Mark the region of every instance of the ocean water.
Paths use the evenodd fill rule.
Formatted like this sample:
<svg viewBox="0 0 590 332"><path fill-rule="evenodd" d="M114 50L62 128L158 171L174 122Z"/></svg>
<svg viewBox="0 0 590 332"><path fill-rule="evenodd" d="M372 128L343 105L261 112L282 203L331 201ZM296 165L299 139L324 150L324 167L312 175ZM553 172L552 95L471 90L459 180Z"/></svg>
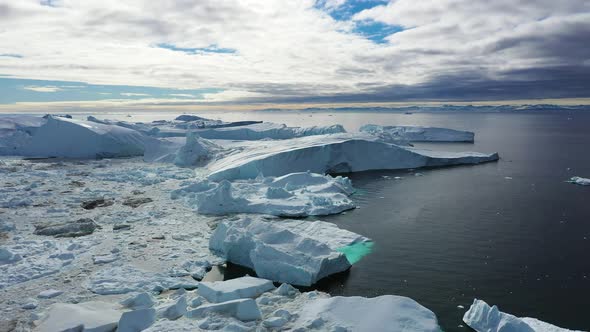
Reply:
<svg viewBox="0 0 590 332"><path fill-rule="evenodd" d="M475 144L453 143L415 144L420 147L456 151L468 150L500 153L501 161L482 165L408 171L384 171L349 174L357 191L353 198L359 208L344 214L322 218L375 240L372 252L355 264L350 271L324 280L316 287L335 295L377 296L387 294L408 296L434 311L445 331L470 331L460 319L475 297L517 316L532 316L562 327L585 330L590 329L590 258L590 188L564 182L572 176L590 177L590 112L480 113L417 113L413 114L354 112L293 112L198 113L203 116L228 120L263 120L302 126L341 124L350 132L367 123L386 125L403 124L438 126L475 131ZM178 114L133 113L127 120L148 120L173 118ZM125 118L124 113L103 116ZM237 274L229 270L228 276Z"/></svg>

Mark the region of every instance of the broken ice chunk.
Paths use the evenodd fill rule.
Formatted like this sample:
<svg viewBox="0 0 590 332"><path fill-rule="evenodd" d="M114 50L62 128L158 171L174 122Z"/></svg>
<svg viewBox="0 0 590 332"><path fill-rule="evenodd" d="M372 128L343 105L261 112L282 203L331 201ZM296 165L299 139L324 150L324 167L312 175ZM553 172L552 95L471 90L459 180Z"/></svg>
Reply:
<svg viewBox="0 0 590 332"><path fill-rule="evenodd" d="M218 303L243 298L254 298L265 292L275 289L274 285L270 280L247 276L225 281L209 282L201 282L197 291L197 293L205 298L210 302Z"/></svg>

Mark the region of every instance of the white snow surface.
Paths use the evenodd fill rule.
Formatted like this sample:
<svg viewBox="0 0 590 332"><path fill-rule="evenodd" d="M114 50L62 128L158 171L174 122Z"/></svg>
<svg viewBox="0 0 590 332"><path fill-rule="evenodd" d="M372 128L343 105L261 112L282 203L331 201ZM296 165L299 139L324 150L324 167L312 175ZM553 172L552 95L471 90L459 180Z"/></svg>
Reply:
<svg viewBox="0 0 590 332"><path fill-rule="evenodd" d="M120 157L139 156L143 155L145 142L148 138L136 131L118 126L108 125L85 121L49 116L46 123L36 129L29 142L13 153L19 155L37 157L93 158L110 157Z"/></svg>
<svg viewBox="0 0 590 332"><path fill-rule="evenodd" d="M474 142L474 134L473 132L450 129L446 128L415 126L383 126L371 124L367 124L360 127L359 131L377 136L384 141L394 143L399 141L420 142Z"/></svg>
<svg viewBox="0 0 590 332"><path fill-rule="evenodd" d="M255 298L264 293L275 289L272 281L264 279L246 276L226 281L212 282L200 282L197 293L202 296L210 302L216 303L245 298Z"/></svg>
<svg viewBox="0 0 590 332"><path fill-rule="evenodd" d="M234 213L256 213L292 217L315 216L334 214L355 208L354 204L348 196L352 194L354 190L350 180L345 177L324 175L305 172L300 172L277 177L257 178L253 180L236 180L232 182L224 180L218 183L207 180L190 184L172 192L170 196L174 199L181 198L190 206L200 213L218 215Z"/></svg>
<svg viewBox="0 0 590 332"><path fill-rule="evenodd" d="M280 141L232 142L225 142L225 147L234 151L223 158L212 162L207 166L211 172L209 178L214 181L255 178L260 172L265 176L279 176L291 173L308 171L321 174L355 172L371 170L397 169L474 164L498 160L497 152L489 154L472 152L440 152L418 149L380 142L376 137L364 134L338 134L311 136Z"/></svg>
<svg viewBox="0 0 590 332"><path fill-rule="evenodd" d="M284 124L279 124L268 122L259 123L241 126L220 128L200 129L196 131L199 136L209 139L236 140L250 140L273 139L289 139L299 137L340 133L346 132L344 128L340 125L303 127L289 127Z"/></svg>
<svg viewBox="0 0 590 332"><path fill-rule="evenodd" d="M344 254L337 250L350 245L369 241L369 239L354 233L340 229L334 224L319 221L266 219L260 216L246 216L229 219L219 224L210 239L210 249L217 253L230 262L253 269L259 277L275 281L304 286L309 286L329 275L347 270L351 265Z"/></svg>
<svg viewBox="0 0 590 332"><path fill-rule="evenodd" d="M437 332L441 331L434 313L410 298L390 295L372 298L356 297L340 297L324 298L313 300L306 304L301 311L294 325L305 330L370 332L374 331L409 332Z"/></svg>
<svg viewBox="0 0 590 332"><path fill-rule="evenodd" d="M559 327L538 320L534 318L520 318L507 313L501 312L496 305L491 307L485 302L481 300L475 299L473 303L463 317L463 321L469 326L478 332L577 332Z"/></svg>
<svg viewBox="0 0 590 332"><path fill-rule="evenodd" d="M569 182L580 185L586 186L590 186L590 179L588 178L584 178L576 176L571 178L570 178Z"/></svg>

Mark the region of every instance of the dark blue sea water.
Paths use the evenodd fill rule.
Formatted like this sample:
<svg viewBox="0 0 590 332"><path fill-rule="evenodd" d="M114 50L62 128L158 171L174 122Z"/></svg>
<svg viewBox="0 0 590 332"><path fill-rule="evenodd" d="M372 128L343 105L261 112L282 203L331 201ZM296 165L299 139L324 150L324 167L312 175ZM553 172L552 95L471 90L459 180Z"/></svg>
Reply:
<svg viewBox="0 0 590 332"><path fill-rule="evenodd" d="M325 125L339 123L352 131L367 123L386 125L403 124L438 126L476 131L476 144L419 144L420 147L459 151L499 152L501 158L499 162L475 166L417 170L424 176L414 176L415 172L370 172L349 175L358 191L353 197L360 208L345 214L323 218L342 227L369 237L375 241L374 251L359 262L347 273L322 281L317 287L334 295L350 295L373 296L392 294L408 296L434 311L445 331L470 331L468 327L460 327L462 316L474 298L479 298L517 316L532 316L562 327L586 330L590 329L590 258L590 188L564 182L572 176L590 177L590 112L484 113L432 113L418 114L339 112L257 112L253 113L221 113L212 116L227 120L252 119L286 123L290 125ZM394 176L402 176L403 180L393 180Z"/></svg>

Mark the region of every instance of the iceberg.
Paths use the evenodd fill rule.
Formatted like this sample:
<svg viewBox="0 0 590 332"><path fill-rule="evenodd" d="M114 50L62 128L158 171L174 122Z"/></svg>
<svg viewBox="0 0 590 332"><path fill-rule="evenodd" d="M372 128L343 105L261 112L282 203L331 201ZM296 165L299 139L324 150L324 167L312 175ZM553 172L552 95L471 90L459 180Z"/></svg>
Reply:
<svg viewBox="0 0 590 332"><path fill-rule="evenodd" d="M315 329L327 331L350 331L369 332L373 331L410 332L442 332L439 326L435 314L415 301L406 297L390 295L386 295L374 298L354 297L336 297L315 299L304 305L297 319L294 323L294 327L302 330Z"/></svg>
<svg viewBox="0 0 590 332"><path fill-rule="evenodd" d="M265 122L241 126L217 128L203 129L197 130L198 135L204 138L211 139L236 140L251 140L274 139L289 139L299 137L340 133L346 132L344 128L340 125L303 127L288 127L284 124L280 124Z"/></svg>
<svg viewBox="0 0 590 332"><path fill-rule="evenodd" d="M383 126L371 124L360 126L360 132L378 136L382 141L395 143L396 141L405 140L411 142L474 142L474 132L463 131L445 128L416 126Z"/></svg>
<svg viewBox="0 0 590 332"><path fill-rule="evenodd" d="M281 282L304 286L310 286L326 276L347 270L352 266L345 254L341 252L342 248L360 243L371 242L368 238L339 228L333 224L321 221L289 220L266 220L261 216L247 216L227 220L219 224L210 239L209 245L210 249L230 262L253 269L259 277L277 282Z"/></svg>
<svg viewBox="0 0 590 332"><path fill-rule="evenodd" d="M292 217L317 216L334 214L355 208L354 203L347 197L354 192L349 178L301 172L274 178L259 178L252 180L230 182L225 180L218 183L206 181L191 184L172 192L171 197L175 198L184 197L187 204L194 207L197 213L219 215L234 213L256 213Z"/></svg>
<svg viewBox="0 0 590 332"><path fill-rule="evenodd" d="M42 157L90 158L143 156L146 137L137 131L117 126L100 124L86 121L48 116L46 123L36 130L27 144L22 147L16 154L25 156Z"/></svg>
<svg viewBox="0 0 590 332"><path fill-rule="evenodd" d="M463 321L469 326L478 332L540 332L577 332L559 327L538 320L534 318L520 318L500 311L495 305L491 307L485 302L481 300L475 299L473 303L463 317Z"/></svg>
<svg viewBox="0 0 590 332"><path fill-rule="evenodd" d="M14 116L0 116L0 155L18 155L23 147L29 144L32 136L37 130L40 127L48 121L45 118L37 116L27 115L16 115Z"/></svg>
<svg viewBox="0 0 590 332"><path fill-rule="evenodd" d="M188 131L185 138L181 138L155 139L148 142L145 146L144 161L148 162L173 163L178 166L202 166L215 156L222 148L210 141L200 137L192 131Z"/></svg>
<svg viewBox="0 0 590 332"><path fill-rule="evenodd" d="M580 185L586 186L590 186L590 179L576 176L571 178L570 179L568 182Z"/></svg>
<svg viewBox="0 0 590 332"><path fill-rule="evenodd" d="M246 276L240 278L232 279L227 281L211 282L200 282L197 293L202 296L210 302L217 303L246 298L255 298L264 293L275 289L272 281L264 279Z"/></svg>
<svg viewBox="0 0 590 332"><path fill-rule="evenodd" d="M347 134L333 134L304 137L281 141L258 141L251 143L226 143L227 148L236 147L236 151L223 158L212 162L207 166L211 172L209 179L214 181L255 178L260 172L266 176L279 176L291 173L309 171L313 173L342 173L375 170L388 170L484 163L499 160L498 153L456 152L442 152L419 149L381 142L376 138L369 135Z"/></svg>

